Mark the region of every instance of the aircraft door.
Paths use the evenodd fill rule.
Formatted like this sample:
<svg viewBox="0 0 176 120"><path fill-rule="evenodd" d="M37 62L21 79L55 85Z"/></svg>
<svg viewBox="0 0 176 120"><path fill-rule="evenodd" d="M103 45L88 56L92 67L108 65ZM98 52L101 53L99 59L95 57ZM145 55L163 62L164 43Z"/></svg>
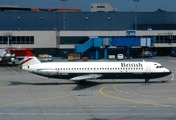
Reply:
<svg viewBox="0 0 176 120"><path fill-rule="evenodd" d="M146 72L149 73L151 72L150 66L147 66L146 68Z"/></svg>

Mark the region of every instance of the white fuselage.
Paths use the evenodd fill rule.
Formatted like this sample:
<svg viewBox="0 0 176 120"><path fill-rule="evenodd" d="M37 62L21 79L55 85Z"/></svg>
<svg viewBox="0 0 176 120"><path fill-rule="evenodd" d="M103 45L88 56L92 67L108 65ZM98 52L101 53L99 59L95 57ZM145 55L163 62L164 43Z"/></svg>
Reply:
<svg viewBox="0 0 176 120"><path fill-rule="evenodd" d="M58 78L64 78L68 79L74 77L87 74L102 74L102 77L100 78L107 78L111 79L122 78L127 79L131 78L142 79L148 79L162 77L170 74L172 72L167 69L160 64L155 62L49 62L47 63L43 63L31 65L23 67L21 68L23 69L32 72L32 73L44 76Z"/></svg>

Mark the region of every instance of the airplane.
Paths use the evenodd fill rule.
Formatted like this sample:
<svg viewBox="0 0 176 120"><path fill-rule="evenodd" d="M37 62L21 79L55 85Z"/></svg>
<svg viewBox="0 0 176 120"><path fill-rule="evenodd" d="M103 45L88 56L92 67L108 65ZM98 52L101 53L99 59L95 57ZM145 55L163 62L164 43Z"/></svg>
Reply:
<svg viewBox="0 0 176 120"><path fill-rule="evenodd" d="M74 62L53 62L41 63L28 49L26 53L26 57L20 62L21 66L21 69L25 70L34 74L50 78L58 78L71 80L76 81L83 81L91 79L145 79L145 83L149 83L150 78L151 79L163 77L171 74L171 71L164 67L159 63L155 62L148 62L144 61L140 62L135 61L133 62L122 61L112 62L108 62L104 61L104 62L97 61L91 62L92 61L86 62L80 62L82 61Z"/></svg>
<svg viewBox="0 0 176 120"><path fill-rule="evenodd" d="M17 62L15 54L13 52L6 49L0 49L0 63L4 63L11 62L14 64L15 64L16 60Z"/></svg>

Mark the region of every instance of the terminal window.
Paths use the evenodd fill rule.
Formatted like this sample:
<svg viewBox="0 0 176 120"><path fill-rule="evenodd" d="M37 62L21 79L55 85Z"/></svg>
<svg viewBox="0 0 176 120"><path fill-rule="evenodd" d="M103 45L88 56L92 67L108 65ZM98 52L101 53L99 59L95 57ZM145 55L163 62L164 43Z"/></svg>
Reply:
<svg viewBox="0 0 176 120"><path fill-rule="evenodd" d="M97 6L97 8L105 8L105 6Z"/></svg>
<svg viewBox="0 0 176 120"><path fill-rule="evenodd" d="M9 43L12 44L34 44L34 36L12 36L10 39ZM2 36L0 36L0 44L7 44L7 40L8 40L6 37Z"/></svg>

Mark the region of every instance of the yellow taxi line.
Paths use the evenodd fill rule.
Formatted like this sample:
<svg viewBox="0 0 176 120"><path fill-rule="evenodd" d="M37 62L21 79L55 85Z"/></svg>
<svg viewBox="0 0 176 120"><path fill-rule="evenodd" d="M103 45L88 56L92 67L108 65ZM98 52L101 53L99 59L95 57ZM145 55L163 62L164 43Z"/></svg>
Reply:
<svg viewBox="0 0 176 120"><path fill-rule="evenodd" d="M144 104L152 105L156 106L160 106L169 107L167 106L172 107L176 107L176 106L167 105L165 104L161 104L149 102L147 102L135 100L123 98L111 95L104 92L103 91L104 89L108 87L109 86L104 86L99 89L99 93L107 97L120 100L130 102Z"/></svg>
<svg viewBox="0 0 176 120"><path fill-rule="evenodd" d="M20 74L11 68L12 67L7 66L6 65L7 68L16 74L18 75Z"/></svg>
<svg viewBox="0 0 176 120"><path fill-rule="evenodd" d="M71 95L65 95L61 96L57 96L53 97L44 98L33 100L24 101L20 102L13 103L5 104L0 105L0 107L11 106L23 104L28 103L36 102L50 100L59 98L63 98L73 96Z"/></svg>

